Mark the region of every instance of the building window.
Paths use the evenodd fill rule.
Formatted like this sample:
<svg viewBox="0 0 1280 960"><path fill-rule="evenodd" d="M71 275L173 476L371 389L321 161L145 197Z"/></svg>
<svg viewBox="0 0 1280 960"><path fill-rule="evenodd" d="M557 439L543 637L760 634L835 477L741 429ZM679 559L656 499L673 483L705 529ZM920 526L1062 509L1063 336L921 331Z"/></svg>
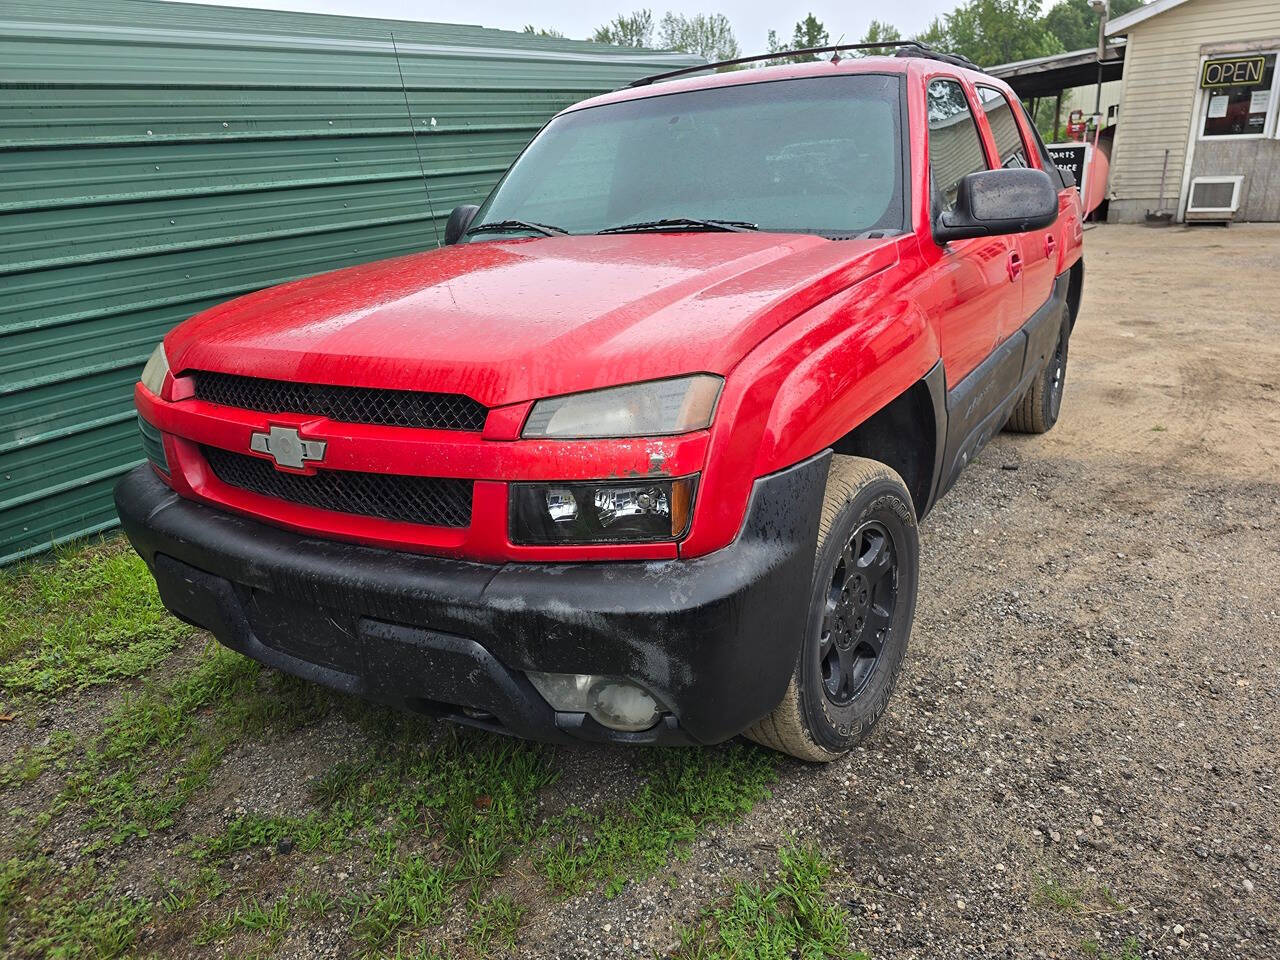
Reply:
<svg viewBox="0 0 1280 960"><path fill-rule="evenodd" d="M980 84L977 88L979 99L994 138L1001 166L1005 168L1020 168L1029 167L1027 151L1010 103L1000 91Z"/></svg>
<svg viewBox="0 0 1280 960"><path fill-rule="evenodd" d="M1275 95L1273 89L1275 76L1276 54L1257 58L1263 61L1260 71L1252 72L1242 68L1235 72L1247 83L1232 85L1210 85L1210 80L1225 84L1230 82L1230 75L1224 80L1219 79L1224 72L1211 70L1219 62L1212 59L1206 62L1206 71L1201 80L1205 83L1204 96L1205 105L1201 136L1206 137L1258 136L1264 135Z"/></svg>
<svg viewBox="0 0 1280 960"><path fill-rule="evenodd" d="M959 184L968 174L989 169L987 159L967 96L959 83L952 80L933 80L928 88L929 159L934 188L944 212L953 212L957 200Z"/></svg>

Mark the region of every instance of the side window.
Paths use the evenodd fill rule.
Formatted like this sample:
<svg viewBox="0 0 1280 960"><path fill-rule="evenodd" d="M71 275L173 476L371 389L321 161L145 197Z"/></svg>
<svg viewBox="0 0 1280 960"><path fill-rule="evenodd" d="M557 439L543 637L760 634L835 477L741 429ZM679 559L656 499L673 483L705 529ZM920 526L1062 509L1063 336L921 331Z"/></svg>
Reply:
<svg viewBox="0 0 1280 960"><path fill-rule="evenodd" d="M934 188L944 211L952 211L955 206L960 182L969 174L988 169L988 164L973 114L963 88L956 80L936 79L929 84L927 95L929 135L929 159Z"/></svg>
<svg viewBox="0 0 1280 960"><path fill-rule="evenodd" d="M978 86L979 100L993 135L1001 166L1007 168L1021 168L1030 166L1028 159L1028 153L1010 103L1000 91L990 87Z"/></svg>

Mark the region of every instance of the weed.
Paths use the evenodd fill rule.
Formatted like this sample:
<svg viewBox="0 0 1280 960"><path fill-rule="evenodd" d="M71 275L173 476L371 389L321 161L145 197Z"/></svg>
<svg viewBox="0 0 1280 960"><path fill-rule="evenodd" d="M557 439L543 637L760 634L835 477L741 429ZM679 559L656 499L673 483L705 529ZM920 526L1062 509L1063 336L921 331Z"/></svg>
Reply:
<svg viewBox="0 0 1280 960"><path fill-rule="evenodd" d="M336 897L324 891L299 891L295 893L295 908L298 913L312 919L322 919L339 905Z"/></svg>
<svg viewBox="0 0 1280 960"><path fill-rule="evenodd" d="M866 954L850 951L850 930L845 914L824 895L823 885L830 872L829 865L812 849L788 845L779 851L780 878L771 888L753 883L736 885L726 905L706 910L700 924L680 930L680 944L674 956L680 960L786 960L793 957L866 960Z"/></svg>
<svg viewBox="0 0 1280 960"><path fill-rule="evenodd" d="M468 905L474 919L468 937L468 941L479 957L493 956L495 946L508 950L515 946L517 931L527 909L508 896L500 894L487 902L482 902L474 897Z"/></svg>
<svg viewBox="0 0 1280 960"><path fill-rule="evenodd" d="M433 945L429 942L419 941L415 945L411 945L415 938L401 937L397 941L394 951L387 955L387 960L450 960L454 956L447 945Z"/></svg>
<svg viewBox="0 0 1280 960"><path fill-rule="evenodd" d="M229 747L243 737L259 734L274 723L295 727L318 718L327 707L326 695L294 679L272 674L265 684L260 682L260 665L211 642L190 671L164 684L145 684L141 691L126 695L120 705L108 716L103 731L70 778L57 803L60 808L78 800L88 809L87 829L111 828L110 841L117 842L169 826L195 793L204 788ZM151 771L157 760L163 761L158 777Z"/></svg>
<svg viewBox="0 0 1280 960"><path fill-rule="evenodd" d="M1065 913L1080 915L1094 915L1120 913L1126 908L1110 888L1101 884L1094 884L1087 887L1069 886L1050 876L1043 876L1038 881L1032 896L1033 905L1053 909Z"/></svg>
<svg viewBox="0 0 1280 960"><path fill-rule="evenodd" d="M1134 937L1129 937L1122 943L1120 954L1113 954L1100 947L1096 940L1088 939L1082 941L1080 947L1081 953L1093 960L1142 960L1142 951L1140 942Z"/></svg>
<svg viewBox="0 0 1280 960"><path fill-rule="evenodd" d="M332 771L317 784L318 795L338 799L336 811L349 810L358 824L391 821L370 843L386 876L375 891L351 901L353 934L369 948L381 946L406 924L417 927L439 923L456 890L469 887L473 892L532 838L537 791L555 779L546 750L530 744L455 734L438 747L404 749L373 767L378 774L363 780L349 767ZM440 826L443 855L437 862L420 854L399 855L397 842L419 832L429 823Z"/></svg>
<svg viewBox="0 0 1280 960"><path fill-rule="evenodd" d="M411 856L391 864L388 877L374 894L355 901L352 931L359 940L372 947L383 944L404 925L410 924L416 927L439 924L443 919L454 883L449 871L430 863L422 856Z"/></svg>
<svg viewBox="0 0 1280 960"><path fill-rule="evenodd" d="M35 781L51 767L65 768L65 760L75 745L74 737L66 731L55 731L44 744L19 746L13 759L0 767L0 791Z"/></svg>
<svg viewBox="0 0 1280 960"><path fill-rule="evenodd" d="M551 827L561 835L545 844L536 863L556 892L573 893L592 883L602 883L606 897L615 896L630 879L651 876L675 857L684 857L699 825L728 823L746 812L768 793L767 787L776 775L776 758L771 754L747 744L732 744L720 750L657 750L651 755L647 780L635 796L612 811L593 816L571 808ZM587 840L578 838L590 830Z"/></svg>
<svg viewBox="0 0 1280 960"><path fill-rule="evenodd" d="M234 932L242 931L251 933L263 931L276 932L286 930L290 916L290 904L288 898L280 898L268 903L256 898L248 898L240 901L223 917L205 926L196 936L194 942L198 945L204 945L224 938Z"/></svg>
<svg viewBox="0 0 1280 960"><path fill-rule="evenodd" d="M82 957L109 960L130 953L142 920L150 914L151 905L140 898L109 893L108 885L99 882L92 868L81 867L66 871L57 871L48 860L43 857L24 861L12 859L0 865L0 939L20 953L71 959Z"/></svg>
<svg viewBox="0 0 1280 960"><path fill-rule="evenodd" d="M1066 886L1051 878L1043 878L1039 883L1034 893L1033 900L1037 905L1051 907L1063 912L1072 913L1082 913L1085 908L1083 892L1078 888Z"/></svg>

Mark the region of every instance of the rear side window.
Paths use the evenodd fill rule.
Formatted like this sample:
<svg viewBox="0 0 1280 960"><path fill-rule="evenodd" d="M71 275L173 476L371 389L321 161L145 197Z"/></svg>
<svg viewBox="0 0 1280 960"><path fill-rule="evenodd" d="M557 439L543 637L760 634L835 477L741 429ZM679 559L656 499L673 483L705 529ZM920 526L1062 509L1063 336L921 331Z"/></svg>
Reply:
<svg viewBox="0 0 1280 960"><path fill-rule="evenodd" d="M995 141L1000 165L1006 168L1024 168L1029 166L1028 153L1010 103L1000 91L990 87L978 86L979 99Z"/></svg>
<svg viewBox="0 0 1280 960"><path fill-rule="evenodd" d="M958 81L936 78L929 85L927 94L929 135L929 159L934 188L942 210L948 212L954 209L960 183L966 175L988 169L987 160L967 96Z"/></svg>
<svg viewBox="0 0 1280 960"><path fill-rule="evenodd" d="M1068 185L1060 169L1049 154L1040 135L1039 131L1024 105L1020 101L1019 106L1028 129L1032 131L1033 148L1039 156L1041 168L1052 178L1058 187L1064 188Z"/></svg>

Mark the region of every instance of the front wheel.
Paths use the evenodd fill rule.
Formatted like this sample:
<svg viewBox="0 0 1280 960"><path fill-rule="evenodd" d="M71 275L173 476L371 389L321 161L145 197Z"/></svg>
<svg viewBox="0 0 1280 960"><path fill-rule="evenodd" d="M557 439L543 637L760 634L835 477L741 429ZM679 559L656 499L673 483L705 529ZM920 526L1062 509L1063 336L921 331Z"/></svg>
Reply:
<svg viewBox="0 0 1280 960"><path fill-rule="evenodd" d="M899 475L882 463L858 457L833 456L820 522L813 585L806 628L790 683L779 706L745 733L756 742L807 761L827 762L838 758L864 739L884 712L902 666L914 616L918 578L919 542L916 519L910 495Z"/></svg>

